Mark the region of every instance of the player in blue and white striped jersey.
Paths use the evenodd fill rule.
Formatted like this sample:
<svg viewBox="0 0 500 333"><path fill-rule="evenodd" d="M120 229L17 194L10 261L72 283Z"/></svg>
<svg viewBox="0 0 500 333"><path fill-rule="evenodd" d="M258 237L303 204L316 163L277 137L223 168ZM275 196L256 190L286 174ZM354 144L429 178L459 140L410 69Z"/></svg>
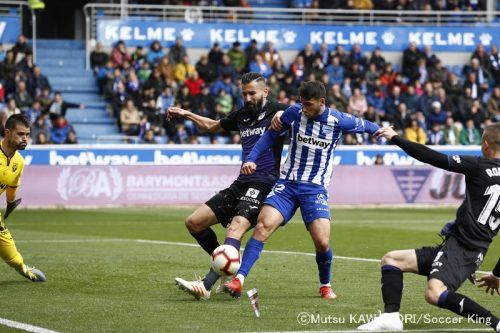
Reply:
<svg viewBox="0 0 500 333"><path fill-rule="evenodd" d="M289 107L282 115L280 119L283 127L281 131L267 131L253 148L242 167L242 174L252 174L257 168L256 161L257 157L271 149L273 142L289 129L291 141L287 158L279 179L266 199L257 220L257 224L253 234L246 245L240 270L235 278L223 286L234 297L240 296L244 280L263 249L264 243L279 226L288 222L293 216L297 208L301 209L302 218L313 240L316 250L316 257L320 278L320 293L323 298L330 299L336 298L330 283L330 273L333 256L330 244L330 212L328 202L328 188L333 168L333 157L336 145L344 133L375 133L379 127L374 123L325 107L326 88L319 81L304 82L298 90L302 103Z"/></svg>

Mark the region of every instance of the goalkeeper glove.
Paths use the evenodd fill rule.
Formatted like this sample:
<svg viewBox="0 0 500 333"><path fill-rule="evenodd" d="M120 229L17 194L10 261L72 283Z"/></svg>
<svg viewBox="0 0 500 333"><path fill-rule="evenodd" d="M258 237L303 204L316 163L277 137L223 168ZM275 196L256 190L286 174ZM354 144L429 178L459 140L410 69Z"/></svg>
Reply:
<svg viewBox="0 0 500 333"><path fill-rule="evenodd" d="M4 220L8 218L8 217L21 202L23 200L20 198L11 202L7 202L7 207L5 211L4 218Z"/></svg>

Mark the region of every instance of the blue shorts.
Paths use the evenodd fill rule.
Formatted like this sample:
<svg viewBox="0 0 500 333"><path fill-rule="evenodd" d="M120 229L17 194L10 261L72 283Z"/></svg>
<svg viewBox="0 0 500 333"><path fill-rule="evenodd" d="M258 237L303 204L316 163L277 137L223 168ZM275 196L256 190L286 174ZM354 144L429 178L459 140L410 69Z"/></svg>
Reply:
<svg viewBox="0 0 500 333"><path fill-rule="evenodd" d="M328 194L325 188L319 185L306 183L293 182L281 179L279 179L263 203L269 205L278 210L284 218L284 225L294 216L297 208L300 208L303 221L306 225L317 219L322 218L330 220L330 209L328 203Z"/></svg>

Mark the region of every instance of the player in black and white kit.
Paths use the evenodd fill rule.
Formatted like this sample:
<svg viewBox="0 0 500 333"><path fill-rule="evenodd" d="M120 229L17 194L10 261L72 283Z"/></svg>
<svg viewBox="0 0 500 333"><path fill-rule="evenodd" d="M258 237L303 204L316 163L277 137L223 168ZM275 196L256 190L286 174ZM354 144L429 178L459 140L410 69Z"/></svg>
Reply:
<svg viewBox="0 0 500 333"><path fill-rule="evenodd" d="M449 171L465 174L466 190L465 199L457 211L455 223L449 229L449 234L443 244L433 247L425 247L414 250L398 250L387 253L381 260L382 282L382 292L385 308L385 312L369 323L359 326L357 330L386 330L399 331L403 330L403 324L399 316L399 311L403 288L403 272L411 272L426 276L428 279L425 298L428 303L444 308L479 323L485 323L500 333L499 318L466 296L456 292L463 282L479 268L494 236L498 234L500 223L500 122L485 128L481 142L482 156L449 156L435 151L417 143L411 142L401 137L390 127L381 129L375 134L379 137L384 137L401 148L415 159ZM492 274L482 277L480 287L486 286L487 290L499 294L500 276L500 259Z"/></svg>
<svg viewBox="0 0 500 333"><path fill-rule="evenodd" d="M227 228L224 244L232 245L239 250L244 233L256 224L256 220L262 204L276 181L279 174L280 163L283 141L282 139L259 157L260 162L259 167L254 175L248 175L240 174L236 180L227 188L219 192L189 216L185 222L187 229L205 251L210 255L219 245L216 234L210 227L218 223ZM191 120L202 132L215 133L225 131L239 131L241 137L242 151L242 161L245 161L253 147L270 125L272 119L277 113L286 109L289 105L267 100L268 90L264 77L258 73L250 72L242 75L242 93L245 106L241 109L230 113L226 118L215 120L197 115L189 111L178 108L168 108L167 119L178 116ZM184 290L190 293L197 299L208 299L212 287L220 277L212 268L202 280L189 281L176 277L175 282Z"/></svg>

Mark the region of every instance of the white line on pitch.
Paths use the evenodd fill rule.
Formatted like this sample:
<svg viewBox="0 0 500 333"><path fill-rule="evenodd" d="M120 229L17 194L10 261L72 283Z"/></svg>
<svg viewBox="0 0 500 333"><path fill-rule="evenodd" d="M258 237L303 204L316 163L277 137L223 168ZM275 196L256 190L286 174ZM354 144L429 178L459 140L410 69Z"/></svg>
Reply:
<svg viewBox="0 0 500 333"><path fill-rule="evenodd" d="M149 244L168 245L179 246L194 247L198 247L198 244L181 242L164 241L156 240L132 239L120 239L115 238L111 239L85 239L77 240L79 239L59 240L27 240L15 241L18 243L77 243L104 242L102 243L111 242L132 242ZM263 252L275 254L297 255L308 256L315 256L315 253L311 253L294 251L267 250L263 250ZM364 258L343 256L339 256L335 255L334 259L353 261L372 262L376 263L380 262L380 259ZM483 271L476 271L477 273L484 274L488 274L491 272Z"/></svg>
<svg viewBox="0 0 500 333"><path fill-rule="evenodd" d="M40 327L27 324L15 321L9 320L4 318L0 318L0 325L1 325L22 330L29 332L36 333L58 333L58 332Z"/></svg>

